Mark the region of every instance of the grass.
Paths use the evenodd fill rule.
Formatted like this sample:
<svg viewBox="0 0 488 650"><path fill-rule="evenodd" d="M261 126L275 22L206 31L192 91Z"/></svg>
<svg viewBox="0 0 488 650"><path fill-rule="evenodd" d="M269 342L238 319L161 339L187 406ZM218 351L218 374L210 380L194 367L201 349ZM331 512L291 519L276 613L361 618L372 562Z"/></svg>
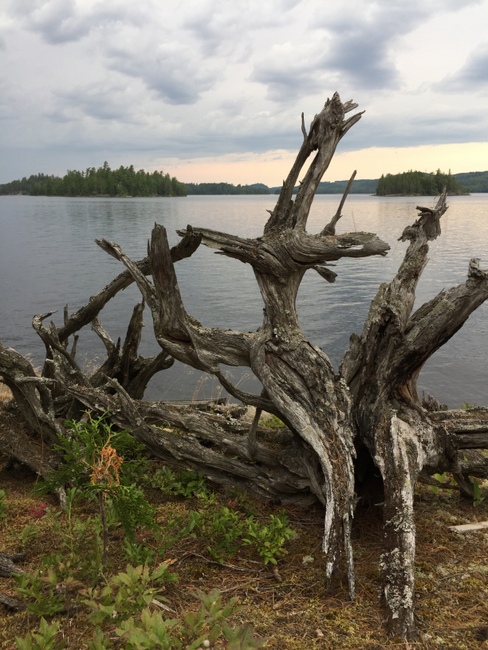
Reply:
<svg viewBox="0 0 488 650"><path fill-rule="evenodd" d="M437 493L423 485L417 492L417 570L416 601L420 640L406 645L387 638L383 626L383 613L380 608L378 562L382 547L381 512L376 506L357 512L354 535L358 591L356 603L348 602L346 585L337 584L332 592L324 585L325 559L320 549L324 513L319 506L303 510L254 500L243 494L196 482L196 490L184 489L191 477L168 480L176 489L161 489L161 479L145 485L146 498L153 505L163 537L150 530L138 530L132 551L135 560L151 562L153 569L163 561L178 577L178 582L168 582L157 600L169 609L157 609L165 618L181 620L193 612L193 618L201 605L196 592L208 594L218 588L223 607L235 597L239 609L228 614L228 623L234 628L251 623L255 636L267 641L263 647L278 650L350 649L373 650L401 648L469 650L488 647L488 539L485 532L462 534L451 532L448 526L488 519L487 500L476 507L460 500L455 493ZM20 567L33 576L42 569L46 557L66 556L67 515L52 497L35 496L36 477L23 467L5 468L0 464L0 489L6 493L0 507L6 516L0 519L0 551L27 553ZM88 648L94 629L89 617L94 613L80 601L79 592L92 588L90 571L83 572L72 566L48 585L55 597L63 594L61 611L44 617L46 636L49 628L70 650ZM203 526L194 513L220 513L229 522L227 529L250 520L267 526L273 517L286 517L287 526L295 535L284 540L285 554L277 554L277 564L265 563L256 548L233 538L227 547L218 537L209 542L219 531L208 517ZM10 613L4 608L0 617L0 648L16 649L15 638L40 629L41 617L33 611ZM87 562L93 540L84 535L97 515L96 502L79 502L71 516L70 528L75 556ZM102 583L108 586L128 565L124 533L119 525L109 529L108 550L109 562ZM0 577L0 592L15 597L15 580ZM105 627L105 637L113 648L125 647L111 626ZM156 477L167 471L155 462L150 471ZM235 647L220 641L211 642L211 648ZM146 616L157 618L154 607Z"/></svg>

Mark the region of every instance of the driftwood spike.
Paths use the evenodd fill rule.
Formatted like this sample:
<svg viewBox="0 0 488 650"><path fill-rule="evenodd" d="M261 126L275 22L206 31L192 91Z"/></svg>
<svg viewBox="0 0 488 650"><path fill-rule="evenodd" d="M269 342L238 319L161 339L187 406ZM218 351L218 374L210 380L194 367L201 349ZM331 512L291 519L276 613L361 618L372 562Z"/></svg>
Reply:
<svg viewBox="0 0 488 650"><path fill-rule="evenodd" d="M338 221L342 215L342 210L355 178L357 173L356 169L351 176L349 180L343 195L336 213L330 223L322 229L321 235L335 235L335 227Z"/></svg>

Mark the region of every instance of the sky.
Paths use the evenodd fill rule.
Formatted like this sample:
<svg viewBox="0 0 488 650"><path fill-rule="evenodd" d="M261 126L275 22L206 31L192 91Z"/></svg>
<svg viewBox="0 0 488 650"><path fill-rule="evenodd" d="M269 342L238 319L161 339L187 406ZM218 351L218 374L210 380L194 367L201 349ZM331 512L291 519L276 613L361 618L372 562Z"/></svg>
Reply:
<svg viewBox="0 0 488 650"><path fill-rule="evenodd" d="M286 177L303 138L300 127L302 111L307 126L335 91L345 100L353 99L365 115L344 137L323 180L342 180L356 169L360 178L377 178L382 174L409 171L488 171L488 0L349 0L347 4L325 0L0 0L0 184L39 172L63 176L67 170L82 170L108 162L112 168L134 164L135 169L162 170L184 182L264 183L276 187Z"/></svg>

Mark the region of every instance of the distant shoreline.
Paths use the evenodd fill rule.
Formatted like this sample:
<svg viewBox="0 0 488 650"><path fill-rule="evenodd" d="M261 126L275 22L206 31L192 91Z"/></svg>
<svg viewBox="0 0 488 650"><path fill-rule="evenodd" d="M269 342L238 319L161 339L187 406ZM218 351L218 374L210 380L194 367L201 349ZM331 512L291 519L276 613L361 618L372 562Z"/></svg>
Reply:
<svg viewBox="0 0 488 650"><path fill-rule="evenodd" d="M90 168L85 172L70 172L62 178L40 174L0 185L0 195L41 196L56 196L68 198L145 198L199 196L279 195L282 186L270 187L262 183L243 185L224 182L212 183L184 183L162 172L147 173L142 170L136 172L133 166L112 171L107 162L100 169ZM355 179L350 190L351 195L357 194L383 197L434 196L447 184L449 196L465 196L475 193L488 193L488 171L453 174L442 174L439 169L434 175L423 172L405 172L401 174L387 174L378 179ZM343 195L350 181L342 181L323 181L318 184L316 195ZM294 190L294 195L300 190L298 185Z"/></svg>
<svg viewBox="0 0 488 650"><path fill-rule="evenodd" d="M278 196L278 193L273 192L257 194L244 192L239 194L227 193L215 193L217 194L204 193L200 194L196 193L179 196L170 196L152 195L142 196L101 194L93 195L56 195L38 194L34 195L24 192L1 193L0 196L18 196L36 198L42 197L47 198L96 199L139 199L143 198L164 199L172 198L183 199L193 196L203 197L207 196L212 197L224 196L228 197L249 196ZM386 198L419 197L437 196L437 194L396 193L388 194L378 194L370 192L357 192L350 192L351 195L362 196L370 196L381 199ZM467 192L448 192L446 196L470 196L474 194L479 194L488 193L488 189L484 190ZM333 192L317 192L316 196L340 196L344 193L337 190ZM296 190L293 195L296 195Z"/></svg>
<svg viewBox="0 0 488 650"><path fill-rule="evenodd" d="M393 193L391 194L373 194L372 196L379 198L403 197L411 197L432 196L437 196L434 194L428 194L406 193ZM448 192L446 196L470 196L473 192Z"/></svg>

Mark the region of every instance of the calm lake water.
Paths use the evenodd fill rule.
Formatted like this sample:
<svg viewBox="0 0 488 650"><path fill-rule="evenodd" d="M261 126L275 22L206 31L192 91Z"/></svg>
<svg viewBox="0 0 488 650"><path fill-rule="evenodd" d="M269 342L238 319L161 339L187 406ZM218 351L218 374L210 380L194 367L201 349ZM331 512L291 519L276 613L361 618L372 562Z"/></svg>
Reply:
<svg viewBox="0 0 488 650"><path fill-rule="evenodd" d="M134 260L144 257L152 226L156 222L166 226L172 244L179 240L175 231L189 224L217 229L248 237L260 235L276 196L199 197L151 199L91 199L6 196L0 199L0 340L24 354L30 354L36 363L43 361L43 346L31 326L32 315L57 310L53 318L60 325L65 303L73 313L124 269L122 265L99 249L94 240L101 237L118 242ZM312 271L306 275L299 294L298 306L302 327L313 342L323 348L337 368L352 332L360 333L371 300L380 283L392 279L407 246L397 240L406 225L417 219L416 205L433 206L433 197L383 198L354 194L347 200L338 232L361 230L375 232L392 246L387 257L339 261L335 270L339 276L332 286ZM202 246L191 258L178 263L177 270L181 291L188 311L206 325L254 331L261 324L262 302L249 266L216 254ZM442 219L442 236L431 244L430 261L418 288L416 307L441 291L464 281L470 257L480 257L484 268L488 267L488 194L477 194L467 197L451 197L449 210ZM418 386L452 407L465 403L488 404L488 305L484 304L471 317L463 328L424 366ZM151 399L186 399L219 395L217 382L177 363L152 381L145 396ZM141 299L137 288L132 286L110 303L101 314L103 324L114 340L124 335L133 305ZM313 233L329 222L337 207L340 196L317 196L308 228ZM79 357L87 365L103 355L103 347L88 327L80 336ZM150 315L147 310L142 350L145 355L159 351L152 334ZM246 369L228 371L244 390L258 390L257 383Z"/></svg>

